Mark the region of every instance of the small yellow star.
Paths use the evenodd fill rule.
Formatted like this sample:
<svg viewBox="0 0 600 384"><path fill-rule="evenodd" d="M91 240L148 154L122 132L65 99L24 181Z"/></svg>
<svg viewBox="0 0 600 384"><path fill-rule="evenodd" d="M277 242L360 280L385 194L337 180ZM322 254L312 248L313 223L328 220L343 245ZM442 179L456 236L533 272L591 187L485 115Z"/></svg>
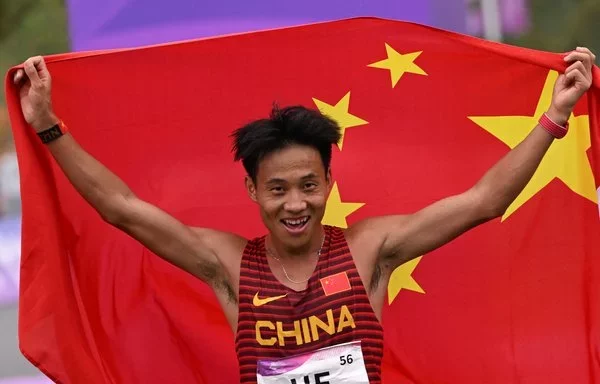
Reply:
<svg viewBox="0 0 600 384"><path fill-rule="evenodd" d="M420 293L425 293L421 286L416 281L412 276L412 274L422 258L422 256L405 263L396 268L391 274L388 285L388 300L391 305L401 290L405 289Z"/></svg>
<svg viewBox="0 0 600 384"><path fill-rule="evenodd" d="M327 200L325 213L321 224L335 226L341 228L348 228L346 217L360 208L365 204L363 203L356 203L342 202L341 199L336 181Z"/></svg>
<svg viewBox="0 0 600 384"><path fill-rule="evenodd" d="M559 140L555 140L552 144L529 183L509 207L502 218L502 222L556 178L561 180L570 190L595 203L597 202L597 195L591 167L586 151L590 148L591 142L590 138L589 115L576 116L571 115L569 122L569 131L565 137ZM548 75L535 111L533 116L510 116L468 117L474 122L512 148L516 147L531 131L541 116L550 106L554 84L559 74L555 71L550 71Z"/></svg>
<svg viewBox="0 0 600 384"><path fill-rule="evenodd" d="M368 124L368 122L356 116L349 113L350 93L349 91L343 98L334 105L331 105L315 98L312 99L321 113L336 121L340 127L342 136L338 145L339 149L342 150L345 131L348 128Z"/></svg>
<svg viewBox="0 0 600 384"><path fill-rule="evenodd" d="M385 45L388 58L368 65L370 67L390 70L392 88L394 88L404 73L410 73L427 76L427 74L424 70L414 63L417 58L422 52L422 51L404 54L399 53L386 43Z"/></svg>

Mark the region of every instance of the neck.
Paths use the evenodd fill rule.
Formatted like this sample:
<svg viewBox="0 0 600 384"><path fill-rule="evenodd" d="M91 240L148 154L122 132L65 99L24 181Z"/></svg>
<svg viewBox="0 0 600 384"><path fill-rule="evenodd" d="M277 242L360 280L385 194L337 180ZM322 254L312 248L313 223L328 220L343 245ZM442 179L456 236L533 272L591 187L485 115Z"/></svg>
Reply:
<svg viewBox="0 0 600 384"><path fill-rule="evenodd" d="M267 251L271 250L271 256L281 259L307 259L316 256L320 251L323 245L325 234L323 226L321 225L310 238L310 240L304 244L294 247L287 246L280 241L270 233L265 241L266 245Z"/></svg>

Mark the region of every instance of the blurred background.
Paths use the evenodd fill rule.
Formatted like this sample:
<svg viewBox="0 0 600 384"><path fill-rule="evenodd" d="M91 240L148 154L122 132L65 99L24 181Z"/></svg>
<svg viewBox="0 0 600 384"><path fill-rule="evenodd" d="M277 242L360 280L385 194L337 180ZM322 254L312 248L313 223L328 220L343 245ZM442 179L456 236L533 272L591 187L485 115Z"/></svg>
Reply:
<svg viewBox="0 0 600 384"><path fill-rule="evenodd" d="M238 32L248 31L359 16L374 16L416 22L496 41L554 52L563 52L580 45L589 46L595 53L600 51L600 0L306 0L296 3L278 0L222 0L218 2L191 0L0 0L0 72L4 73L30 56L77 51L129 47ZM19 353L17 336L18 286L20 247L20 217L19 174L3 92L0 96L0 384L30 384L49 383Z"/></svg>

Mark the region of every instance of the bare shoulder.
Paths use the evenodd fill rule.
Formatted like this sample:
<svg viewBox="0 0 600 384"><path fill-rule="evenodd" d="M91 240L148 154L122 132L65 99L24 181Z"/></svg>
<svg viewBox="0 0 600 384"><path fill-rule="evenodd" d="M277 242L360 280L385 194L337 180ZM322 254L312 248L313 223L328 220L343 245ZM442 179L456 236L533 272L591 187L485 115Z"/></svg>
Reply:
<svg viewBox="0 0 600 384"><path fill-rule="evenodd" d="M357 269L365 287L366 287L371 295L377 295L379 283L386 269L381 266L384 244L389 231L390 221L387 217L374 217L359 221L348 228L345 232L346 239Z"/></svg>
<svg viewBox="0 0 600 384"><path fill-rule="evenodd" d="M225 253L239 253L240 258L243 251L248 241L248 239L234 233L207 228L197 227L191 227L192 230L214 251L218 254Z"/></svg>
<svg viewBox="0 0 600 384"><path fill-rule="evenodd" d="M386 282L389 276L391 269L389 263L385 258L385 250L384 250L386 239L390 232L393 220L386 216L381 216L362 220L349 227L345 232L345 236L356 267L364 286L367 290L373 308L379 319L380 319L386 296Z"/></svg>
<svg viewBox="0 0 600 384"><path fill-rule="evenodd" d="M190 227L193 232L200 238L202 243L215 255L218 261L215 272L218 278L214 279L212 286L217 298L221 305L230 326L235 330L237 326L238 308L239 296L238 298L241 259L248 240L238 235L231 233L212 229L195 227Z"/></svg>
<svg viewBox="0 0 600 384"><path fill-rule="evenodd" d="M206 228L192 227L191 229L201 238L203 242L217 257L219 261L236 282L239 278L239 274L240 264L243 252L248 242L246 238L233 233Z"/></svg>
<svg viewBox="0 0 600 384"><path fill-rule="evenodd" d="M390 232L407 223L410 217L409 215L391 215L389 216L378 216L364 219L350 226L345 232L348 243L359 247L376 248L380 250Z"/></svg>

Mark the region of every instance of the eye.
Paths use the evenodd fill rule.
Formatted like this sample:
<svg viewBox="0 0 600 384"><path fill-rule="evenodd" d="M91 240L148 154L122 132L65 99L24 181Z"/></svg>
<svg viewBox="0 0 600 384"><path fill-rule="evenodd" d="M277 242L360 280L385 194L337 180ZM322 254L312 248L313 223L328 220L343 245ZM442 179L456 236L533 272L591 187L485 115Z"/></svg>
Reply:
<svg viewBox="0 0 600 384"><path fill-rule="evenodd" d="M283 194L285 192L283 187L281 186L274 186L269 189L270 191L271 192L275 194Z"/></svg>
<svg viewBox="0 0 600 384"><path fill-rule="evenodd" d="M313 182L308 182L304 184L304 189L307 190L312 190L316 188L317 186L317 184Z"/></svg>

